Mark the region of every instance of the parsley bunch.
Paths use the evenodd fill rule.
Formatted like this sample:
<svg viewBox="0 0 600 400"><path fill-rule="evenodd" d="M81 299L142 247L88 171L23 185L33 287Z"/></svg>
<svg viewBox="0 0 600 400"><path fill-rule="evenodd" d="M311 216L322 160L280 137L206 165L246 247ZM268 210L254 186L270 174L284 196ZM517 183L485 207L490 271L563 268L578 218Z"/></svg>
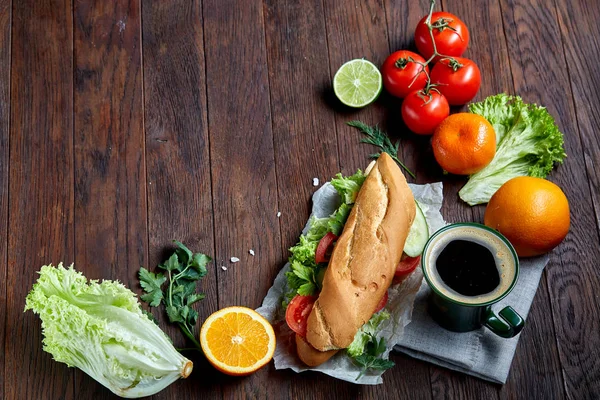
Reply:
<svg viewBox="0 0 600 400"><path fill-rule="evenodd" d="M144 292L140 298L152 307L159 307L162 302L165 306L166 312L170 322L177 324L183 333L201 351L201 347L193 333L193 327L197 324L198 314L191 306L204 298L205 294L196 292L196 282L207 274L206 266L212 259L201 253L193 253L183 244L177 240L173 241L178 247L172 255L163 263L159 264L158 268L166 271L166 276L163 272L155 273L151 272L143 267L140 268L139 275L140 283ZM166 288L162 288L166 282Z"/></svg>
<svg viewBox="0 0 600 400"><path fill-rule="evenodd" d="M366 345L364 353L353 359L356 364L362 368L360 373L357 377L356 380L360 379L368 370L378 370L383 371L393 367L396 364L392 361L379 357L386 351L386 345L385 338L380 338L379 340L373 335L370 341Z"/></svg>
<svg viewBox="0 0 600 400"><path fill-rule="evenodd" d="M385 337L377 338L377 333L380 327L383 322L390 319L391 315L385 309L372 316L370 320L360 328L351 344L346 350L348 356L352 359L354 363L363 368L356 380L360 379L368 370L385 370L394 366L394 362L381 358L386 349Z"/></svg>

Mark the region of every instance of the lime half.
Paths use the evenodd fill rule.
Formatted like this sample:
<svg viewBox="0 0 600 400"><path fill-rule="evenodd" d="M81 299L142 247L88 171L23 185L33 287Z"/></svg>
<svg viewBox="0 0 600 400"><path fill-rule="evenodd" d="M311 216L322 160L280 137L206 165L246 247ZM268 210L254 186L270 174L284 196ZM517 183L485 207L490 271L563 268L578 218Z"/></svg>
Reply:
<svg viewBox="0 0 600 400"><path fill-rule="evenodd" d="M343 64L336 73L333 80L333 86L335 94L342 103L348 106L358 108L368 105L375 101L381 92L382 88L382 77L377 67L372 63L364 59L354 59Z"/></svg>

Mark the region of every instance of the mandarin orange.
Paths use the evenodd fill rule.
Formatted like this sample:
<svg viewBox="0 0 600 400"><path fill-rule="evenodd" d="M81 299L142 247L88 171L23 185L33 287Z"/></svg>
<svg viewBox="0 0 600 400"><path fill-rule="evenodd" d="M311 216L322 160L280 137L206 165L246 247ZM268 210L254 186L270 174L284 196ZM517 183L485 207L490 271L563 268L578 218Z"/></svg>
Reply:
<svg viewBox="0 0 600 400"><path fill-rule="evenodd" d="M540 255L548 252L558 245L567 235L570 225L570 217L568 200L562 190L555 184L544 179L524 176L514 178L503 184L491 198L487 206L484 217L484 224L497 230L505 236L513 245L519 256L526 257Z"/></svg>
<svg viewBox="0 0 600 400"><path fill-rule="evenodd" d="M432 139L432 146L435 158L439 165L447 172L460 175L469 175L478 172L491 162L495 155L496 149L496 134L492 125L484 118L476 114L468 113L456 113L444 119L436 129Z"/></svg>
<svg viewBox="0 0 600 400"><path fill-rule="evenodd" d="M202 325L200 333L200 343L207 359L215 368L228 375L247 375L261 368L272 359L276 344L276 338L271 324L257 312L249 308L233 306L222 309L210 315Z"/></svg>

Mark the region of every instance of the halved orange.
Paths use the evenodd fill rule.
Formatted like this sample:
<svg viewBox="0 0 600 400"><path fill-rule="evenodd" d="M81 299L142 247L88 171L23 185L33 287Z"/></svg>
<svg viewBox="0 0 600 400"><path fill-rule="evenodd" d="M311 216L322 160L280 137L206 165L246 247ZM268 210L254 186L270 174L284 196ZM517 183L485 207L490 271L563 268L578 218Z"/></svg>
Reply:
<svg viewBox="0 0 600 400"><path fill-rule="evenodd" d="M254 310L244 307L235 306L222 309L209 316L202 325L200 332L200 343L207 359L215 368L228 375L247 375L256 371L265 365L272 359L276 344L276 339L272 326L267 320Z"/></svg>

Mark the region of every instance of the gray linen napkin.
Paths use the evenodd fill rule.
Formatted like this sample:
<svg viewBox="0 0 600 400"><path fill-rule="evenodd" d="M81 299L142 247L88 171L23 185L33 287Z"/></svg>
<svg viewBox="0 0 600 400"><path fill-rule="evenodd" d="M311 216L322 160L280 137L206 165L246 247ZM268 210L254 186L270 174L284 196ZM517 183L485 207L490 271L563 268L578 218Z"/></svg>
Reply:
<svg viewBox="0 0 600 400"><path fill-rule="evenodd" d="M427 299L430 289L424 280L415 300L412 321L405 327L404 334L394 349L407 354L413 357L497 383L505 384L520 335L510 339L500 338L485 328L465 333L456 333L445 330L432 320L426 309ZM507 305L512 306L525 320L530 309L543 270L548 261L548 255L530 259L520 259L520 269L517 283L510 294L491 308L497 312ZM526 320L524 330L528 329Z"/></svg>

